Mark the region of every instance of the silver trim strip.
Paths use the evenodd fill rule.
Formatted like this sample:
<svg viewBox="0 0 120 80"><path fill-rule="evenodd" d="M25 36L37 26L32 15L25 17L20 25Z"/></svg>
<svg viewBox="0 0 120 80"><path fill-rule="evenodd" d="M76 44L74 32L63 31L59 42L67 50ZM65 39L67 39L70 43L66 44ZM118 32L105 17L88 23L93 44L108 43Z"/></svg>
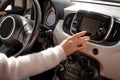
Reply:
<svg viewBox="0 0 120 80"><path fill-rule="evenodd" d="M111 22L109 27L110 27L108 31L106 36L105 36L104 40L107 40L110 34L110 33L112 30L114 22L114 18L111 16L110 15L111 19Z"/></svg>
<svg viewBox="0 0 120 80"><path fill-rule="evenodd" d="M12 35L14 33L15 27L15 21L13 17L12 16L8 16L4 18L0 24L0 28L2 24L7 18L11 18L13 21L13 28L11 32L8 36L8 37L5 38L0 35L0 38L4 40L9 39Z"/></svg>
<svg viewBox="0 0 120 80"><path fill-rule="evenodd" d="M70 33L73 34L75 33L72 32L73 26L73 22L74 22L76 18L76 14L75 14L72 21L70 28Z"/></svg>

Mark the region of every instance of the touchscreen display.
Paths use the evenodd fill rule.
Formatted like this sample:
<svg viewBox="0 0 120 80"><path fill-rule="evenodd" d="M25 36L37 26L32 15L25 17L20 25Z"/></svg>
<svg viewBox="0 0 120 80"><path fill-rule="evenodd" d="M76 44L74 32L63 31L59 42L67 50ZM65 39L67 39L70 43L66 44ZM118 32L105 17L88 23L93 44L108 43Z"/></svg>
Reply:
<svg viewBox="0 0 120 80"><path fill-rule="evenodd" d="M101 21L99 20L87 17L84 17L82 20L81 24L79 28L80 31L87 31L87 32L92 34L96 34L97 31L100 25Z"/></svg>

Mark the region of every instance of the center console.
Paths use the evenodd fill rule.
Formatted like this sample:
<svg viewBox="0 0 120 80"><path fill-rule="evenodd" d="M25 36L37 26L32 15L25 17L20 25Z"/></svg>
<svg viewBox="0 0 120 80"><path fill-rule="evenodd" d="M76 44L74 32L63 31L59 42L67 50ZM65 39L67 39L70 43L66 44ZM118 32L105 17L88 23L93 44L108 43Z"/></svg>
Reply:
<svg viewBox="0 0 120 80"><path fill-rule="evenodd" d="M101 71L99 62L96 61L96 60L84 55L82 54L84 53L78 52L75 53L70 56L68 56L66 60L61 62L55 69L55 75L53 80L111 80L109 79L108 79L100 75L100 71Z"/></svg>
<svg viewBox="0 0 120 80"><path fill-rule="evenodd" d="M107 15L99 13L87 11L81 10L76 13L72 13L67 16L64 22L63 26L63 30L68 33L72 35L73 34L83 31L87 31L87 34L85 35L90 36L92 42L96 42L97 43L106 41L112 29L113 23L114 20L112 16ZM65 27L69 29L69 31L66 30Z"/></svg>
<svg viewBox="0 0 120 80"><path fill-rule="evenodd" d="M95 44L109 45L114 45L110 43L118 42L120 39L119 32L120 34L120 23L119 21L115 19L115 17L99 13L95 12L81 10L76 13L71 13L66 16L64 20L63 27L63 31L68 34L71 35L72 35L79 32L83 31L87 31L87 32L86 36L90 36L90 42L94 43ZM53 80L111 80L107 78L100 75L101 69L101 64L95 59L89 56L85 55L82 55L85 53L79 52L75 52L75 53L69 56L68 56L66 60L61 62L55 69L55 72L56 74ZM95 53L96 51L98 49L95 49ZM109 44L106 44L107 43Z"/></svg>

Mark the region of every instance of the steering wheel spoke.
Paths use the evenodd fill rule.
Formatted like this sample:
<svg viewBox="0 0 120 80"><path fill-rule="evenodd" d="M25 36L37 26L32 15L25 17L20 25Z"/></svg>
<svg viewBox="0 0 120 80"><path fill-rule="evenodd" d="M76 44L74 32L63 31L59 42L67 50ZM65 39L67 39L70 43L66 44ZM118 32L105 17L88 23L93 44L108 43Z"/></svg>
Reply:
<svg viewBox="0 0 120 80"><path fill-rule="evenodd" d="M4 53L8 53L7 52L10 48L4 44L1 44L0 47L0 52Z"/></svg>
<svg viewBox="0 0 120 80"><path fill-rule="evenodd" d="M1 44L0 47L0 52L6 54L9 58L11 55L15 55L17 51L18 52L22 47L21 45L13 46L11 47L4 44Z"/></svg>
<svg viewBox="0 0 120 80"><path fill-rule="evenodd" d="M18 41L24 45L27 41L28 42L31 37L33 29L31 25L28 23L26 23L20 32L18 39Z"/></svg>

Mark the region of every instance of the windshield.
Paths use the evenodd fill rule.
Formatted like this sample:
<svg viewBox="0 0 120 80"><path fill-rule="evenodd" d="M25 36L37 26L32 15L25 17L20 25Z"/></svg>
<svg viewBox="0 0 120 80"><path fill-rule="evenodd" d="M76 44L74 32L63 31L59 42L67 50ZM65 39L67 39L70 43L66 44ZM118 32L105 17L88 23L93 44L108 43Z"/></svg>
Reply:
<svg viewBox="0 0 120 80"><path fill-rule="evenodd" d="M110 2L120 3L120 0L73 0L76 1L99 1Z"/></svg>
<svg viewBox="0 0 120 80"><path fill-rule="evenodd" d="M95 0L97 1L101 1L112 2L119 2L120 4L120 0Z"/></svg>

